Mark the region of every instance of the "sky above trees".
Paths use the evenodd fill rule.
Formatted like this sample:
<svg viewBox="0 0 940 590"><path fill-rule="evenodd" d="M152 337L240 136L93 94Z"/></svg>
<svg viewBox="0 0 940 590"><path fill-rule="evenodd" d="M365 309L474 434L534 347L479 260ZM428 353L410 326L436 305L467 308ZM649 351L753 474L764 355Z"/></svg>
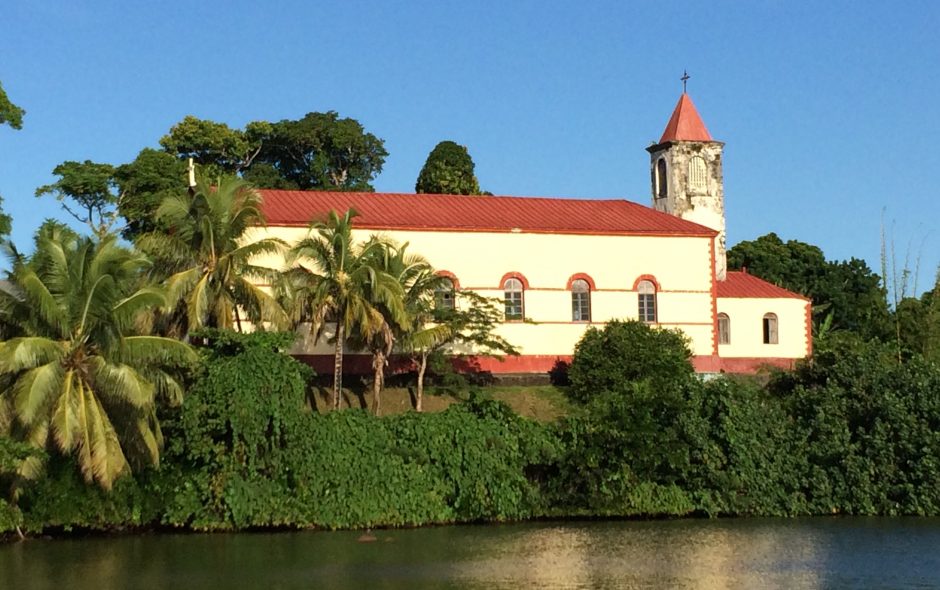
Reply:
<svg viewBox="0 0 940 590"><path fill-rule="evenodd" d="M940 255L940 190L936 182L940 153L932 146L940 131L939 6L929 1L908 2L902 7L864 2L697 2L651 3L473 2L277 2L202 2L189 5L14 0L4 11L4 34L0 36L0 81L12 102L27 110L20 132L0 125L0 194L13 220L13 240L24 249L44 217L64 217L53 197L34 198L35 188L55 181L51 170L65 160L129 163L143 147L159 148L158 140L187 114L240 127L251 121L297 120L309 112L337 111L384 140L389 155L374 185L380 191L410 192L431 148L447 139L469 147L480 184L493 194L628 199L648 205L650 198L647 146L658 138L681 92L680 75L688 69L690 93L713 137L726 142L724 169L729 246L770 232L820 246L830 260L861 256L879 271L882 216L894 241L898 265L920 261L919 291L931 287Z"/></svg>

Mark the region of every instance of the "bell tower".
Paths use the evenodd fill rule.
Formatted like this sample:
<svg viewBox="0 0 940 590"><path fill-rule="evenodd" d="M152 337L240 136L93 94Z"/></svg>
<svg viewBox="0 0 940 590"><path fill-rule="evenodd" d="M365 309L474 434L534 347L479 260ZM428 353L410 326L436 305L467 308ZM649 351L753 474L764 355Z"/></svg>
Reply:
<svg viewBox="0 0 940 590"><path fill-rule="evenodd" d="M681 96L658 143L647 148L651 158L651 175L652 203L654 209L706 226L719 232L716 241L716 274L718 280L725 280L727 266L722 165L723 142L713 140L685 89ZM683 87L688 77L684 74Z"/></svg>

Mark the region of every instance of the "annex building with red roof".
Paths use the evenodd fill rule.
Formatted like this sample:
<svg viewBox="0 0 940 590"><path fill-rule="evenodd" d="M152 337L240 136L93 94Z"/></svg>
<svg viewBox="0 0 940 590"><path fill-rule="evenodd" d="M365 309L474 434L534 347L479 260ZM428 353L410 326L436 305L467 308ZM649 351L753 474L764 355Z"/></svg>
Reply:
<svg viewBox="0 0 940 590"><path fill-rule="evenodd" d="M423 255L450 283L453 295L442 300L460 306L460 291L469 290L504 301L505 317L497 331L520 350L520 356L494 358L461 349L477 368L495 373L546 373L559 361L570 361L575 346L587 329L614 319L637 319L657 327L679 329L688 336L699 372L754 372L766 366L786 367L811 354L810 300L740 271L726 270L724 201L721 162L723 143L713 140L689 96L683 92L658 143L650 147L652 208L627 200L311 191L261 190L267 227L258 229L259 235L276 236L291 244L306 236L311 221L325 219L330 211L356 210L354 236L363 240L376 233L409 246L409 251ZM332 345L306 337L295 351L323 373L332 373ZM369 371L371 359L350 349L346 363Z"/></svg>

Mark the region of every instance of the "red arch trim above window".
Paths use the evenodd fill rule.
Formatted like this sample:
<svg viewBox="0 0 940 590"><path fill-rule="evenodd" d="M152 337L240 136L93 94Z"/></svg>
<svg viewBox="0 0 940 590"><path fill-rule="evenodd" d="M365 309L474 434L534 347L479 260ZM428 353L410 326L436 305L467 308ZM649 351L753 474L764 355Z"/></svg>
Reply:
<svg viewBox="0 0 940 590"><path fill-rule="evenodd" d="M660 285L654 276L649 274L645 274L639 276L634 282L632 290L637 291L640 282L645 280L652 282L657 292L661 291Z"/></svg>
<svg viewBox="0 0 940 590"><path fill-rule="evenodd" d="M506 281L511 278L515 278L519 280L522 284L524 289L529 290L529 284L525 276L518 272L512 271L514 272L509 272L503 275L499 282L498 289L503 289Z"/></svg>
<svg viewBox="0 0 940 590"><path fill-rule="evenodd" d="M587 282L591 291L595 291L596 287L594 282L592 278L588 275L584 273L575 273L568 279L566 287L567 290L571 290L573 282L577 280L583 280Z"/></svg>
<svg viewBox="0 0 940 590"><path fill-rule="evenodd" d="M439 270L434 273L438 276L445 277L451 280L453 284L455 290L459 290L460 286L459 281L455 274L449 271L445 270Z"/></svg>

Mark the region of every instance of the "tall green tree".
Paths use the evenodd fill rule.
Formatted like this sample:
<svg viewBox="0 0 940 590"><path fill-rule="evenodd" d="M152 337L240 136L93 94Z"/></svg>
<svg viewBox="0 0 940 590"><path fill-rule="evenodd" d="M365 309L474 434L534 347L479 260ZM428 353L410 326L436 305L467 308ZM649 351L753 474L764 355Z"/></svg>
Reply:
<svg viewBox="0 0 940 590"><path fill-rule="evenodd" d="M184 161L168 153L145 147L132 162L118 166L115 170L113 180L118 188L119 196L117 204L119 214L127 221L121 236L131 240L143 234L157 229L156 212L162 202L168 197L181 194L188 189L187 166Z"/></svg>
<svg viewBox="0 0 940 590"><path fill-rule="evenodd" d="M881 278L869 268L864 261L853 258L847 261L827 261L821 249L815 246L794 240L784 242L773 232L755 240L741 242L728 251L728 267L734 269L746 268L747 272L782 287L810 297L813 301L814 322L817 328L825 322L831 329L855 332L866 338L884 338L888 332L889 313Z"/></svg>
<svg viewBox="0 0 940 590"><path fill-rule="evenodd" d="M0 125L6 124L17 130L22 128L22 119L25 114L24 110L10 101L6 92L0 83Z"/></svg>
<svg viewBox="0 0 940 590"><path fill-rule="evenodd" d="M37 242L38 249L29 260L17 256L7 277L11 287L0 291L0 313L3 323L16 329L18 335L0 344L0 410L14 435L42 448L51 443L64 454L74 454L85 479L109 490L114 480L129 469L125 453L131 450L153 464L158 463L162 437L155 411L158 397L179 402L183 392L169 370L195 360L190 346L176 340L138 334L135 326L143 313L166 302L162 291L151 287L134 288L150 261L121 247L112 235L98 241L50 226ZM37 469L36 463L24 465L24 476Z"/></svg>
<svg viewBox="0 0 940 590"><path fill-rule="evenodd" d="M267 133L259 127L248 134L261 145L260 150L250 166L244 172L244 177L256 185L268 188L310 190L373 191L371 183L380 172L388 154L381 139L366 131L356 119L342 118L334 111L323 113L309 113L299 120L284 120L271 124Z"/></svg>
<svg viewBox="0 0 940 590"><path fill-rule="evenodd" d="M224 177L215 186L205 181L200 181L193 192L174 195L164 200L157 212L157 222L167 231L157 230L141 236L137 242L139 248L153 257L159 270L170 274L166 279L170 306L180 306L185 311L186 331L205 327L243 330L242 313L258 329L268 323L276 327L287 325L287 316L273 296L260 287L255 281L273 284L277 274L275 270L254 264L255 258L280 253L286 244L275 238L251 240L248 231L264 224L260 195L244 181L235 177Z"/></svg>
<svg viewBox="0 0 940 590"><path fill-rule="evenodd" d="M381 171L387 153L383 141L365 130L359 122L332 112L309 113L301 119L272 123L265 121L250 122L242 129L231 127L224 123L188 116L173 126L159 141L162 150L144 148L134 161L117 166L91 162L64 162L56 168L57 182L39 188L36 195L53 194L74 217L102 232L120 215L127 221L121 235L130 240L155 229L156 210L167 196L187 189L187 159L192 158L200 177L213 178L224 175L236 175L264 188L372 191L371 182Z"/></svg>
<svg viewBox="0 0 940 590"><path fill-rule="evenodd" d="M182 160L193 158L194 162L201 166L203 175L214 177L220 174L236 174L250 167L261 148L261 137L270 131L270 124L266 122L253 122L248 124L245 130L234 129L223 123L202 119L189 115L170 129L169 133L160 139L159 143L166 152Z"/></svg>
<svg viewBox="0 0 940 590"><path fill-rule="evenodd" d="M52 173L60 177L56 182L39 187L35 193L36 198L51 194L59 201L63 209L78 221L85 224L100 238L105 237L110 231L116 219L118 198L114 176L115 168L109 164L96 163L86 159L84 162L66 161L54 168Z"/></svg>
<svg viewBox="0 0 940 590"><path fill-rule="evenodd" d="M417 193L472 195L477 195L481 194L479 183L474 172L475 166L466 147L451 141L442 141L431 151L418 177L415 189Z"/></svg>
<svg viewBox="0 0 940 590"><path fill-rule="evenodd" d="M349 336L354 330L365 340L387 328L386 319L376 304L382 303L393 306L402 299L402 289L397 280L374 264L381 242L372 240L358 245L352 236L353 220L358 214L350 208L342 216L331 210L327 221L312 221L308 236L297 243L288 254L287 261L291 268L282 275L281 287L295 321L310 321L314 331L319 336L326 321L335 323L334 344L334 377L331 403L334 409L339 409L343 374L343 348Z"/></svg>

